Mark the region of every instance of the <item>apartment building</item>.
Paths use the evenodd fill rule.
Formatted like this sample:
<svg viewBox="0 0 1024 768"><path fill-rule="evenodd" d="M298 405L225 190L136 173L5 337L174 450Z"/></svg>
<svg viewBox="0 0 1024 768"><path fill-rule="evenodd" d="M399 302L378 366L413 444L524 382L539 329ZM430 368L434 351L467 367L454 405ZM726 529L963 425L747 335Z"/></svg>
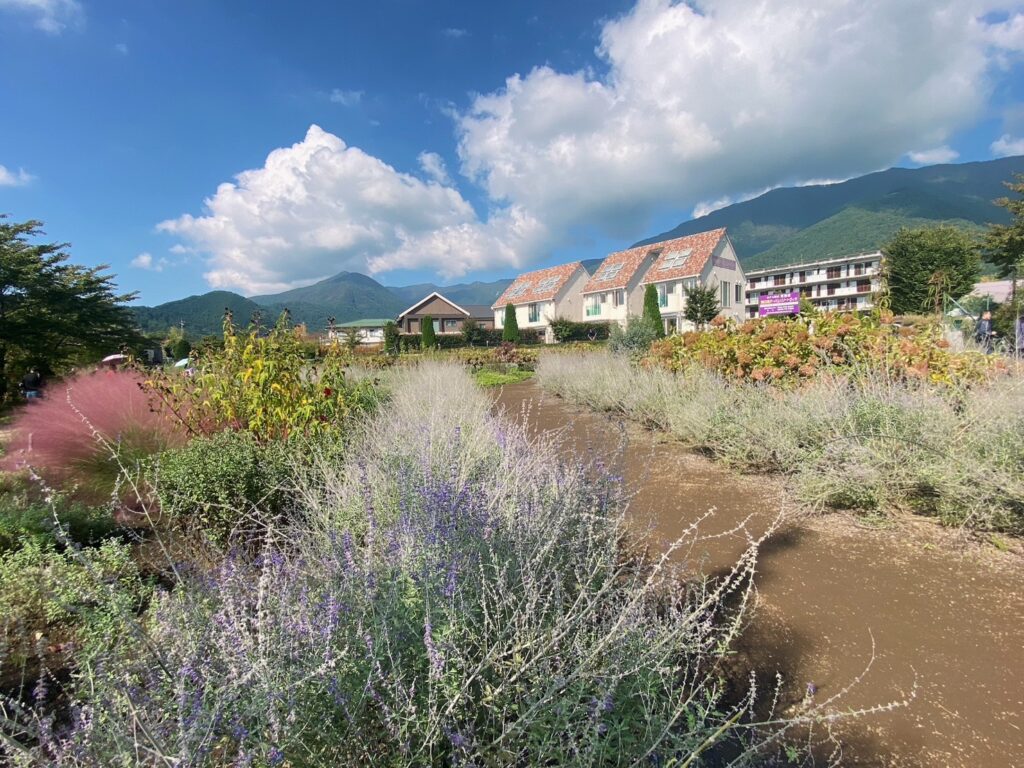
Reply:
<svg viewBox="0 0 1024 768"><path fill-rule="evenodd" d="M873 307L873 298L881 287L881 251L866 253L770 268L747 271L745 296L746 318L758 317L761 297L766 294L799 291L802 298L807 298L818 308L824 311L864 311Z"/></svg>

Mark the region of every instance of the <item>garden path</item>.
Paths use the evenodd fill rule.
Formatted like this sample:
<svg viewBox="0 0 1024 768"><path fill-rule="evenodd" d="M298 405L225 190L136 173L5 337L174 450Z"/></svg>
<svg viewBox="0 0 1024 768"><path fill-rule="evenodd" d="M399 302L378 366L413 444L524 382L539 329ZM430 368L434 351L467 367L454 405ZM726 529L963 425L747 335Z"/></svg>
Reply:
<svg viewBox="0 0 1024 768"><path fill-rule="evenodd" d="M1020 590L1024 566L1019 555L950 544L949 535L928 523L885 529L863 527L845 516L799 517L787 510L783 483L771 478L738 476L646 431L571 406L529 382L503 387L496 404L535 432L560 433L566 455L602 456L631 489L630 518L662 543L678 537L689 523L714 506L716 515L703 526L705 534L727 531L746 518L755 534L766 530L781 515L786 519L762 548L759 564L758 605L740 642L740 658L766 682L781 671L788 706L798 706L811 682L817 687L816 699L831 696L857 680L838 706L850 710L901 700L916 686L916 696L907 706L846 721L839 729L844 748L840 764L863 766L968 766L972 768L1024 766L1024 590ZM686 565L709 574L730 567L746 544L739 534L706 540L680 557Z"/></svg>

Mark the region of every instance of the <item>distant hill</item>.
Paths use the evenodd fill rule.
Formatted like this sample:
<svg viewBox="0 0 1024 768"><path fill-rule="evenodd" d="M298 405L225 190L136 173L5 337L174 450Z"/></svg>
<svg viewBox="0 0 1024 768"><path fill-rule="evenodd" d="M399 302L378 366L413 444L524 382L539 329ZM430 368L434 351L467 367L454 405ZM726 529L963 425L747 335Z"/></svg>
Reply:
<svg viewBox="0 0 1024 768"><path fill-rule="evenodd" d="M151 333L165 332L172 326L176 326L183 321L185 331L191 337L196 338L206 335L221 334L225 309L230 309L237 323L246 324L254 313L267 310L253 301L230 291L213 291L205 294L192 296L153 307L132 307L142 332Z"/></svg>
<svg viewBox="0 0 1024 768"><path fill-rule="evenodd" d="M749 268L774 266L807 259L880 248L900 226L916 227L948 222L971 228L1008 220L1008 214L990 201L1007 194L1003 182L1024 171L1024 156L981 162L930 166L916 169L893 168L835 184L775 189L751 200L729 206L683 223L671 230L637 243L645 244L726 226L742 262Z"/></svg>
<svg viewBox="0 0 1024 768"><path fill-rule="evenodd" d="M356 272L343 272L311 285L276 294L250 297L253 302L270 307L290 309L294 322L302 322L312 329L321 329L326 327L328 317L334 316L338 323L369 317L389 317L402 311L405 307L397 296L372 278Z"/></svg>
<svg viewBox="0 0 1024 768"><path fill-rule="evenodd" d="M401 299L403 305L399 311L402 311L418 300L436 291L458 304L489 305L500 296L512 281L510 278L488 282L475 281L471 283L440 286L430 283L424 283L400 287L388 287L389 290Z"/></svg>

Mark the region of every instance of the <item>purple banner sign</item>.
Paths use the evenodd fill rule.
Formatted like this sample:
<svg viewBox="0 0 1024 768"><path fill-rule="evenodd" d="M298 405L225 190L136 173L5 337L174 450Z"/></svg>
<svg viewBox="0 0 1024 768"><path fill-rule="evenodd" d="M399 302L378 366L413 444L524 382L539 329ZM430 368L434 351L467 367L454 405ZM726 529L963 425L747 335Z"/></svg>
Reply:
<svg viewBox="0 0 1024 768"><path fill-rule="evenodd" d="M796 314L799 312L800 298L799 290L786 293L781 293L761 294L759 301L759 316L762 317L770 315L791 314Z"/></svg>

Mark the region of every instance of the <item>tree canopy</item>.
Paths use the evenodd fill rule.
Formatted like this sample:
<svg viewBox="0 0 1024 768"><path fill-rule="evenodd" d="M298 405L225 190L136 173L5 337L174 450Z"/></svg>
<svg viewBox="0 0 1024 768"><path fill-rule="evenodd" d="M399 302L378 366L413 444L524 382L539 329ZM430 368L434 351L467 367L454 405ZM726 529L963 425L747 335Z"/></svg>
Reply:
<svg viewBox="0 0 1024 768"><path fill-rule="evenodd" d="M684 314L685 318L699 328L703 327L717 316L720 310L718 291L712 287L706 287L699 284L684 289L687 300Z"/></svg>
<svg viewBox="0 0 1024 768"><path fill-rule="evenodd" d="M943 298L947 293L957 299L972 290L980 271L980 257L977 245L967 233L953 226L942 225L920 229L901 229L883 249L885 256L885 276L890 309L898 314L941 311Z"/></svg>
<svg viewBox="0 0 1024 768"><path fill-rule="evenodd" d="M33 220L13 224L0 215L0 402L7 396L9 383L32 365L44 372L54 373L69 365L93 361L98 356L116 352L124 346L142 341L134 328L134 318L127 304L135 294L117 294L112 275L103 274L106 265L90 268L69 264L66 243L37 243L32 240L43 234L41 222Z"/></svg>
<svg viewBox="0 0 1024 768"><path fill-rule="evenodd" d="M1014 182L1004 182L1005 186L1014 193L1017 197L1005 197L994 200L995 204L1008 210L1012 217L1011 223L990 225L983 242L983 251L988 261L996 265L1001 276L1019 275L1024 265L1024 175L1016 174Z"/></svg>

